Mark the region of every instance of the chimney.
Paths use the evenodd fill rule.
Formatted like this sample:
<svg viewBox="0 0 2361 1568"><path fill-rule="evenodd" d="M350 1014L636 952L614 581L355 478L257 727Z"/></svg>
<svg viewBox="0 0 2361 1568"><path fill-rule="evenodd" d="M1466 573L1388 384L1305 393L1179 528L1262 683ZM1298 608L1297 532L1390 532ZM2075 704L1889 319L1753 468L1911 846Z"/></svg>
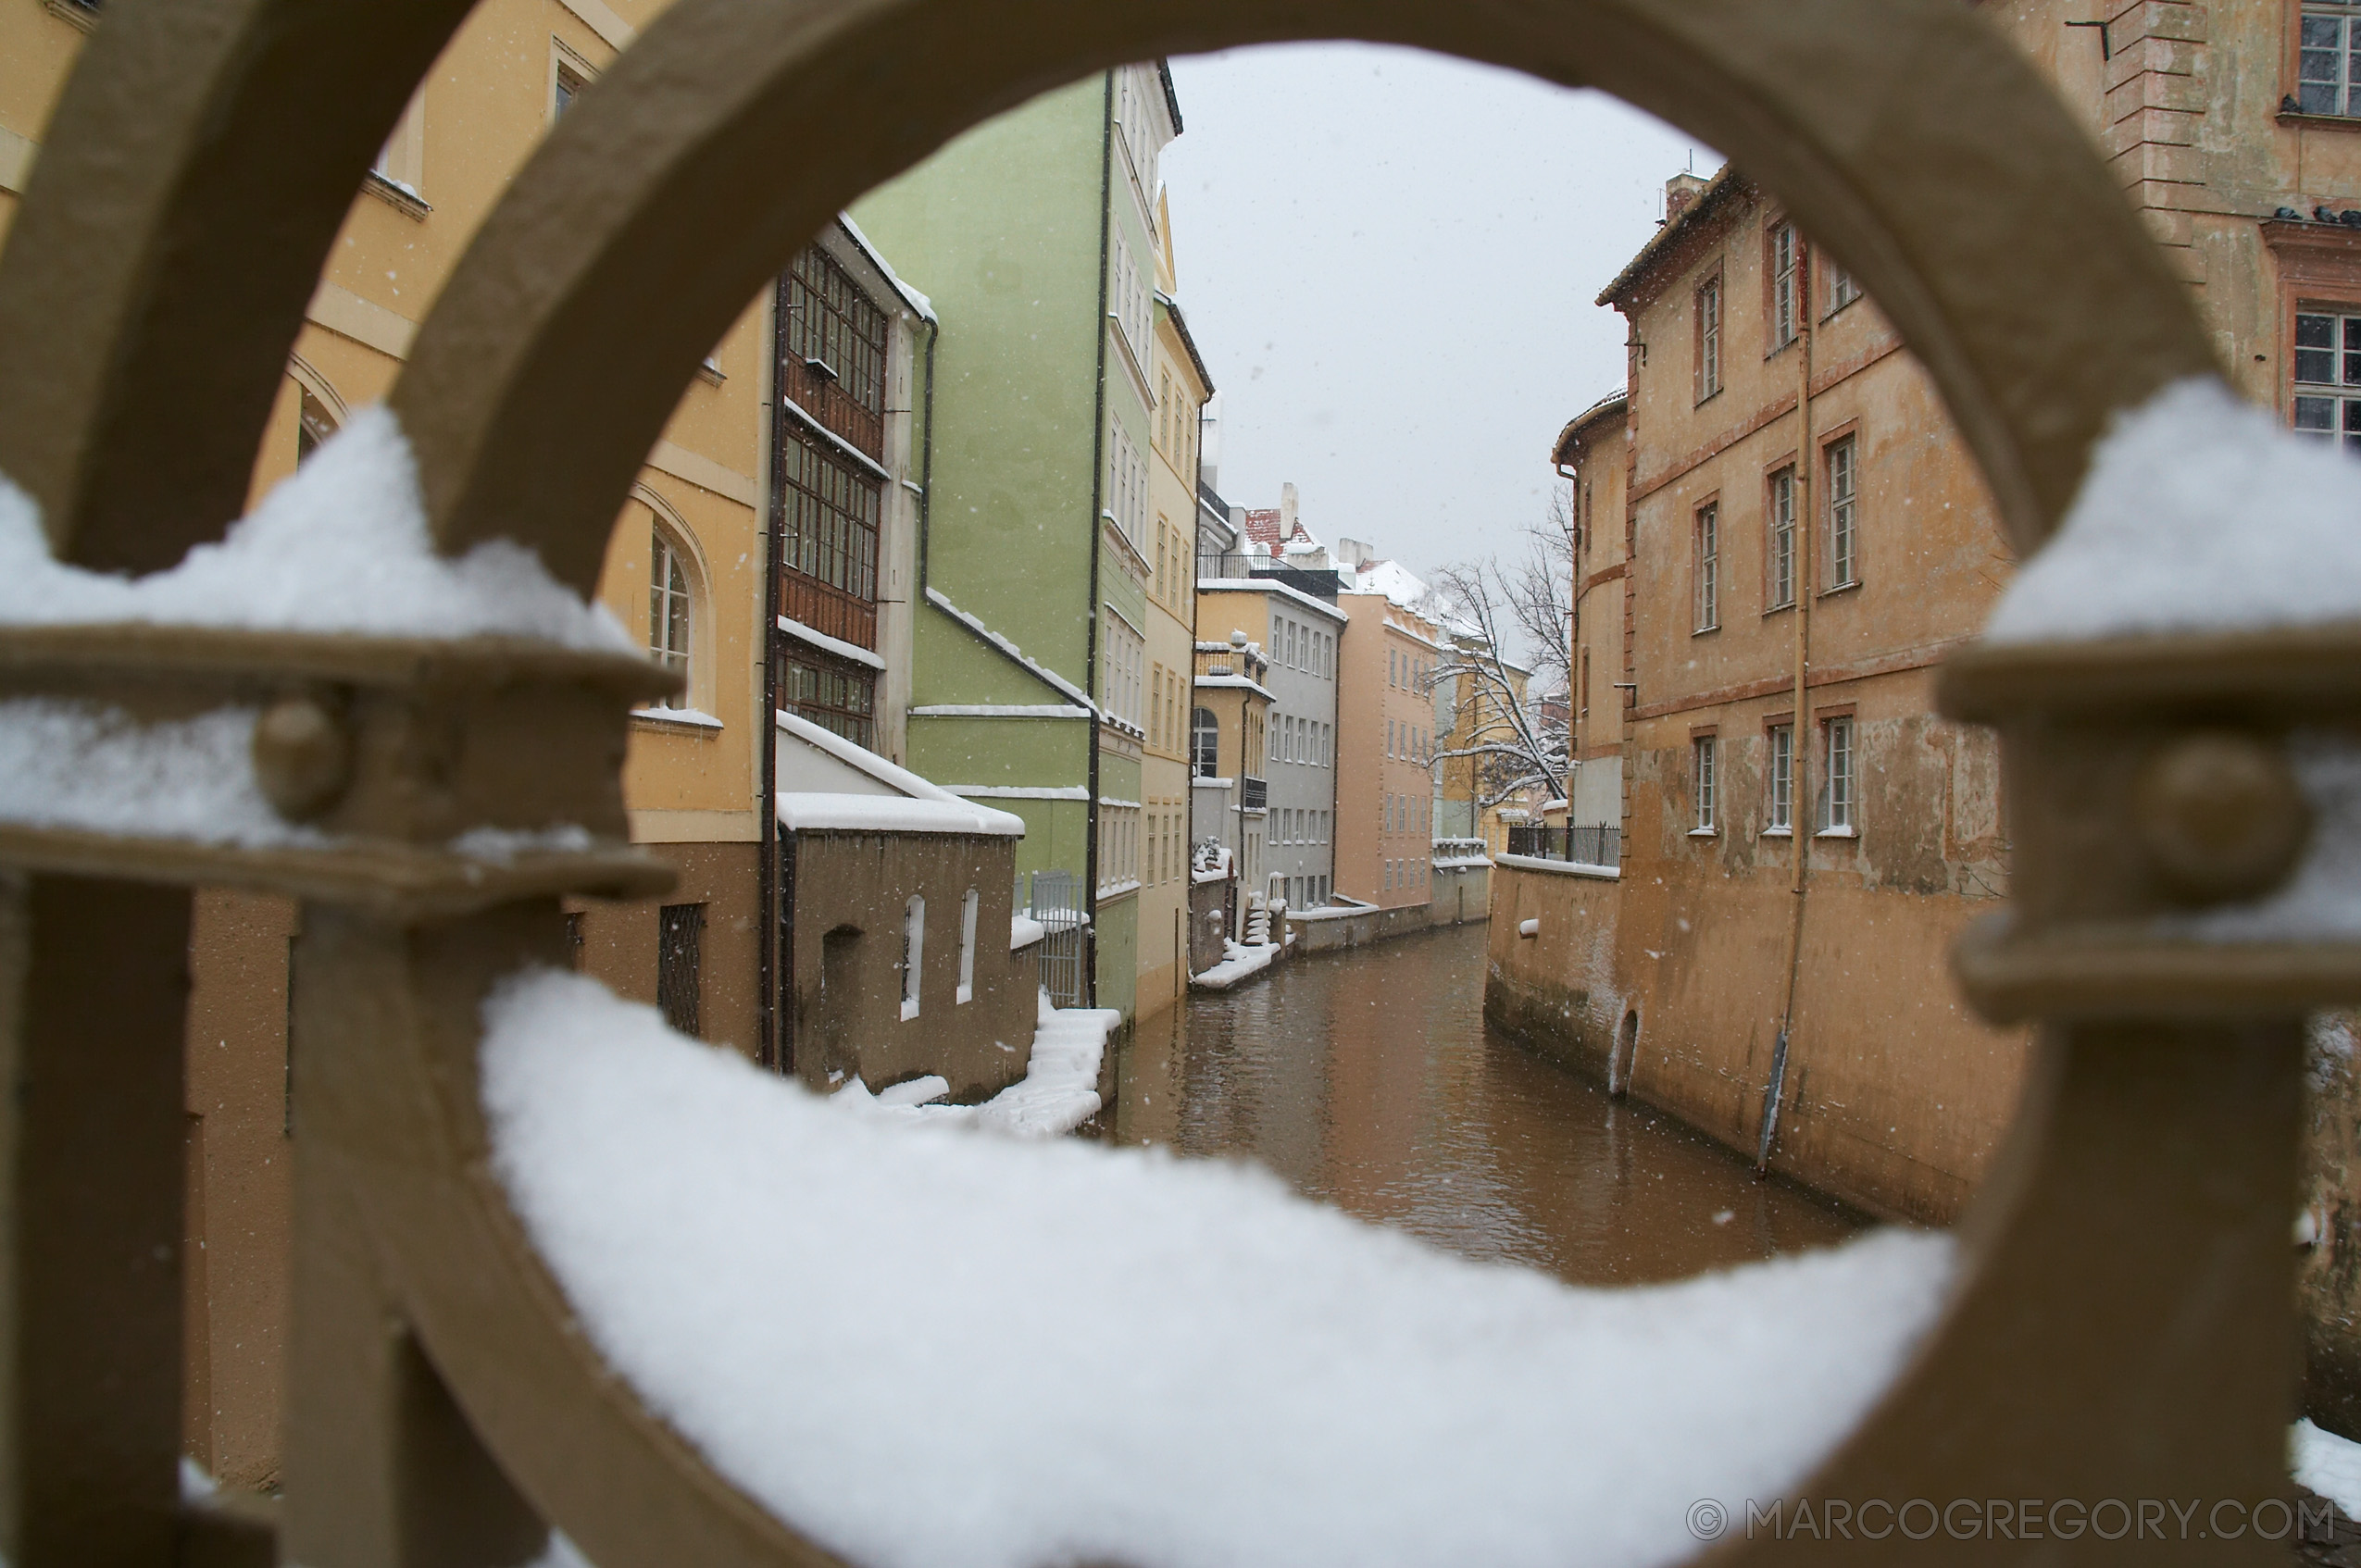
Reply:
<svg viewBox="0 0 2361 1568"><path fill-rule="evenodd" d="M1282 483L1280 511L1280 515L1278 534L1281 547L1293 537L1296 526L1297 511L1297 488L1291 482Z"/></svg>
<svg viewBox="0 0 2361 1568"><path fill-rule="evenodd" d="M1678 219L1694 202L1709 182L1703 177L1685 172L1669 178L1666 184L1666 221L1669 223Z"/></svg>

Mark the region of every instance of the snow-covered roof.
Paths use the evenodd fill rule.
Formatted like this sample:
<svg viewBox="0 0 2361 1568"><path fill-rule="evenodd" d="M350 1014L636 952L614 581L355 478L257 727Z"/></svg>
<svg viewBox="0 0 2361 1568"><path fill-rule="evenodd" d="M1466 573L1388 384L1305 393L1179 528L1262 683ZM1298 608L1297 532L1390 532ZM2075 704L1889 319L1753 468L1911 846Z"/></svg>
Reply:
<svg viewBox="0 0 2361 1568"><path fill-rule="evenodd" d="M1366 593L1381 593L1399 607L1423 613L1423 606L1431 598L1431 590L1424 581L1394 560L1381 560L1368 564L1355 573L1355 591Z"/></svg>
<svg viewBox="0 0 2361 1568"><path fill-rule="evenodd" d="M774 803L780 825L791 831L883 832L1021 838L1026 830L1021 817L968 801L794 714L777 713L781 779L820 784L825 788L781 789Z"/></svg>

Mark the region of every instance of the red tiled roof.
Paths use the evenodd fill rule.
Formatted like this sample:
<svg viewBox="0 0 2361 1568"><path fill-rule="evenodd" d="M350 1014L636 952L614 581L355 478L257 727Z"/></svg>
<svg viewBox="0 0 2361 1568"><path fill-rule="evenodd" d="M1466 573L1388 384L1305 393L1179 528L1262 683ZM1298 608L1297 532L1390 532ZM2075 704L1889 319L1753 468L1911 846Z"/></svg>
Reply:
<svg viewBox="0 0 2361 1568"><path fill-rule="evenodd" d="M1243 530L1248 538L1272 550L1278 549L1281 542L1279 531L1281 512L1277 509L1265 510L1248 510L1243 515Z"/></svg>

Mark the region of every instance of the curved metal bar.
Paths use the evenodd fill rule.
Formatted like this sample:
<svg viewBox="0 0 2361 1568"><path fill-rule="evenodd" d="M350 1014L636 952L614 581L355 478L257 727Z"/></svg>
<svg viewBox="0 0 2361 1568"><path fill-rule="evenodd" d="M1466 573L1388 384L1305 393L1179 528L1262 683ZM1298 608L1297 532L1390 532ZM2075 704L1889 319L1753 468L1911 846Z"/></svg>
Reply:
<svg viewBox="0 0 2361 1568"><path fill-rule="evenodd" d="M144 572L174 565L193 543L216 537L244 509L257 446L309 297L356 193L411 93L474 0L113 0L62 94L0 263L0 469L39 502L57 556L101 569Z"/></svg>
<svg viewBox="0 0 2361 1568"><path fill-rule="evenodd" d="M391 399L419 449L430 508L446 550L505 535L535 545L555 573L588 592L600 566L606 526L700 359L790 254L839 207L999 109L1110 63L1241 44L1346 36L1428 47L1615 93L1742 156L1816 236L1846 259L1935 377L2022 550L2042 540L2079 486L2087 447L2112 411L2215 364L2185 296L2062 105L1998 34L1950 0L1591 0L1554 6L1430 5L1420 0L1159 0L1113 6L1092 0L683 0L645 33L537 152L439 297Z"/></svg>

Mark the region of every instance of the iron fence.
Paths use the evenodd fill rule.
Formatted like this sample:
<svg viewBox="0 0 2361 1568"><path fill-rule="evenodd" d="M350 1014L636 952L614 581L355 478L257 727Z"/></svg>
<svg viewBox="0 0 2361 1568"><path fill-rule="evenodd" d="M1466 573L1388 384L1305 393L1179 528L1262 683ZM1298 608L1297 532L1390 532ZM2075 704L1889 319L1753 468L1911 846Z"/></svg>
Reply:
<svg viewBox="0 0 2361 1568"><path fill-rule="evenodd" d="M1230 554L1197 557L1197 576L1200 580L1240 580L1251 579L1268 579L1333 604L1342 591L1342 575L1332 568L1312 568L1291 566L1273 556Z"/></svg>
<svg viewBox="0 0 2361 1568"><path fill-rule="evenodd" d="M1080 1007L1086 1003L1087 915L1080 876L1070 871L1046 870L1017 875L1015 904L1045 927L1047 934L1037 945L1040 983L1056 1007Z"/></svg>
<svg viewBox="0 0 2361 1568"><path fill-rule="evenodd" d="M1508 853L1537 858L1614 868L1620 867L1620 827L1604 825L1555 827L1534 825L1508 827Z"/></svg>

